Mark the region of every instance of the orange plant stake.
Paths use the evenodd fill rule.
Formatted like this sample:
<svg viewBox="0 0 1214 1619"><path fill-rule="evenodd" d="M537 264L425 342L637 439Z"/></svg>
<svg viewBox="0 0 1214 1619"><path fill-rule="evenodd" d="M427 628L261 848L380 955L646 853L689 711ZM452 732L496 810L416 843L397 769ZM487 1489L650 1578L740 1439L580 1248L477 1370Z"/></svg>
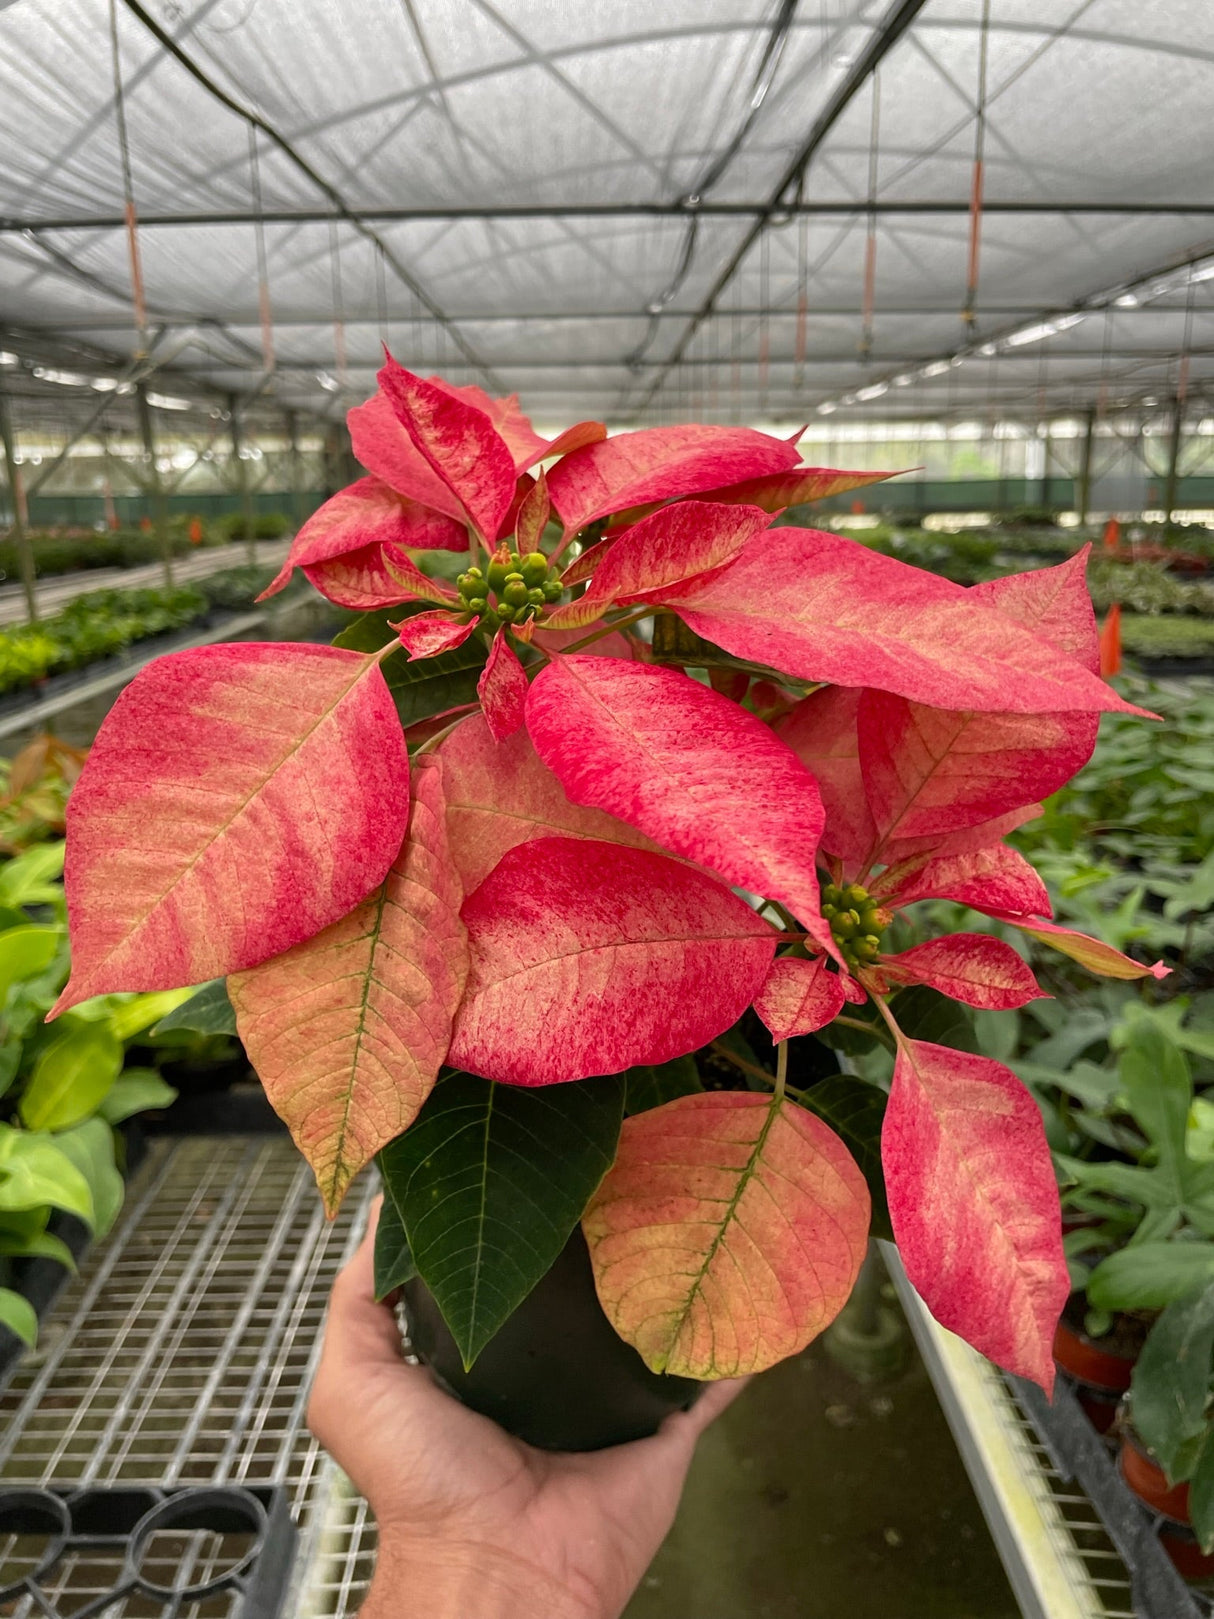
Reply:
<svg viewBox="0 0 1214 1619"><path fill-rule="evenodd" d="M1100 634L1100 674L1106 678L1120 672L1122 659L1120 624L1121 616L1121 604L1114 604L1110 607Z"/></svg>
<svg viewBox="0 0 1214 1619"><path fill-rule="evenodd" d="M1108 519L1103 532L1103 545L1105 550L1113 552L1119 550L1120 540L1120 526L1119 521L1115 516Z"/></svg>

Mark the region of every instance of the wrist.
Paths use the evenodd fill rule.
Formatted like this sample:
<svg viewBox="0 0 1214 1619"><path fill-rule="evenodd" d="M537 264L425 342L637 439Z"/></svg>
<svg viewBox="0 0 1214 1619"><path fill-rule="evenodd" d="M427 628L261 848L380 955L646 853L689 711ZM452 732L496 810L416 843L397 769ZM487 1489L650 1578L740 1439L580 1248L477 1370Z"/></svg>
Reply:
<svg viewBox="0 0 1214 1619"><path fill-rule="evenodd" d="M616 1619L592 1597L582 1599L547 1571L498 1548L475 1542L453 1544L436 1539L422 1539L381 1526L374 1578L368 1597L359 1611L360 1619Z"/></svg>

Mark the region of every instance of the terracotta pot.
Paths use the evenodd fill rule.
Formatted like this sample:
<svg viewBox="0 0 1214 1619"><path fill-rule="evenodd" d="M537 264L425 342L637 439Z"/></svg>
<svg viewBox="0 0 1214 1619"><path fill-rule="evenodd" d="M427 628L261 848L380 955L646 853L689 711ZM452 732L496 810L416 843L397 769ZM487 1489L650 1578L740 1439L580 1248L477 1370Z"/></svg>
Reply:
<svg viewBox="0 0 1214 1619"><path fill-rule="evenodd" d="M411 1345L451 1394L532 1445L549 1450L587 1451L651 1435L671 1412L689 1407L706 1385L697 1381L652 1373L636 1351L616 1334L599 1305L586 1244L578 1228L551 1269L480 1354L470 1371L465 1371L460 1353L431 1294L418 1277L402 1288Z"/></svg>
<svg viewBox="0 0 1214 1619"><path fill-rule="evenodd" d="M1192 1531L1181 1526L1165 1525L1160 1529L1159 1540L1178 1573L1188 1581L1205 1581L1214 1576L1214 1554L1203 1553Z"/></svg>
<svg viewBox="0 0 1214 1619"><path fill-rule="evenodd" d="M1053 1351L1056 1364L1078 1382L1109 1394L1120 1395L1130 1388L1135 1359L1112 1353L1095 1340L1063 1321L1059 1321L1054 1340Z"/></svg>
<svg viewBox="0 0 1214 1619"><path fill-rule="evenodd" d="M1123 1431L1119 1463L1121 1474L1127 1485L1149 1508L1179 1525L1189 1525L1189 1483L1185 1481L1170 1485L1164 1472L1151 1457L1133 1429L1127 1428Z"/></svg>

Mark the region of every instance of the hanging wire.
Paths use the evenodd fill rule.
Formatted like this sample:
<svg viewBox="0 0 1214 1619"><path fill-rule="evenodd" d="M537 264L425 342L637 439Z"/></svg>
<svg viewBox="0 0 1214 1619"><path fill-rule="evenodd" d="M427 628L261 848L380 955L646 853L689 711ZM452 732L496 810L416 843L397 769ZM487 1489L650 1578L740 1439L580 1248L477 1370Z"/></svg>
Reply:
<svg viewBox="0 0 1214 1619"><path fill-rule="evenodd" d="M115 113L124 198L124 209L130 269L131 291L137 337L136 358L141 359L146 355L148 344L147 320L136 207L134 198L124 90L121 68L117 16L117 0L109 0L109 13Z"/></svg>
<svg viewBox="0 0 1214 1619"><path fill-rule="evenodd" d="M807 347L808 303L807 271L808 261L808 215L802 215L799 222L796 315L794 347L794 388L799 393L803 386Z"/></svg>
<svg viewBox="0 0 1214 1619"><path fill-rule="evenodd" d="M669 281L645 309L649 319L645 334L624 363L635 372L656 336L662 313L678 294L691 268L699 236L698 209L704 197L722 178L753 128L777 74L796 14L798 0L781 0L769 30L763 53L753 78L746 111L732 138L677 202L689 216L675 269Z"/></svg>
<svg viewBox="0 0 1214 1619"><path fill-rule="evenodd" d="M378 335L380 344L384 348L389 347L389 323L385 260L382 246L377 243L374 260L375 271Z"/></svg>
<svg viewBox="0 0 1214 1619"><path fill-rule="evenodd" d="M987 77L989 44L990 0L983 0L979 37L978 83L975 110L975 146L970 209L966 291L961 320L970 328L974 323L978 287L984 179L984 150L987 116Z"/></svg>
<svg viewBox="0 0 1214 1619"><path fill-rule="evenodd" d="M868 181L868 206L863 281L861 337L859 351L862 362L866 362L872 350L877 242L876 194L878 171L880 120L880 70L875 68L872 75L872 87Z"/></svg>
<svg viewBox="0 0 1214 1619"><path fill-rule="evenodd" d="M765 415L768 405L770 365L770 255L771 241L770 234L764 234L760 244L760 301L757 381L759 410Z"/></svg>
<svg viewBox="0 0 1214 1619"><path fill-rule="evenodd" d="M264 216L261 190L257 131L251 123L248 127L251 187L255 217L254 230L258 284L258 297L263 361L266 373L272 373L276 367L272 312L269 288Z"/></svg>
<svg viewBox="0 0 1214 1619"><path fill-rule="evenodd" d="M346 394L348 383L347 356L341 257L336 220L331 220L329 224L329 238L332 288L333 296L335 369L339 396Z"/></svg>

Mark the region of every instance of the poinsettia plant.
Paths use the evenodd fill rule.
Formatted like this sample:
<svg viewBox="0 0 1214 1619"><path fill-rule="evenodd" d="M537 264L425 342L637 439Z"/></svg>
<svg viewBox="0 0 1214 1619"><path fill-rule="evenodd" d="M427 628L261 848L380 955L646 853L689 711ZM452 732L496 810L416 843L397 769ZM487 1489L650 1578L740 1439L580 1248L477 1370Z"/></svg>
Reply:
<svg viewBox="0 0 1214 1619"><path fill-rule="evenodd" d="M1101 678L1083 560L966 589L826 532L772 523L786 508L885 476L802 467L796 443L745 428L693 425L608 434L592 422L545 441L511 400L413 375L388 358L375 397L349 414L354 448L369 474L328 501L300 530L272 593L299 568L330 601L361 613L333 646L227 644L169 655L142 670L111 710L69 805L67 872L74 972L57 1011L97 994L226 980L247 1052L334 1211L357 1173L379 1153L393 1194L386 1219L471 1360L583 1225L605 1314L652 1368L705 1379L760 1369L802 1348L846 1302L866 1246L873 1177L910 1277L937 1318L1002 1365L1050 1385L1052 1330L1068 1290L1054 1174L1036 1104L1000 1063L916 1037L899 1025L899 1000L924 984L973 1007L1016 1008L1042 992L1023 956L992 933L963 933L891 952L885 936L898 909L931 897L957 900L1114 977L1160 972L1052 922L1041 880L1001 839L1091 755L1100 712L1130 707ZM850 1077L856 1105L825 1107L819 1087L789 1085L788 1043L858 1012L880 1020L897 1058L888 1095ZM772 1069L741 1060L745 1088L704 1089L689 1059L758 1014L778 1046Z"/></svg>

